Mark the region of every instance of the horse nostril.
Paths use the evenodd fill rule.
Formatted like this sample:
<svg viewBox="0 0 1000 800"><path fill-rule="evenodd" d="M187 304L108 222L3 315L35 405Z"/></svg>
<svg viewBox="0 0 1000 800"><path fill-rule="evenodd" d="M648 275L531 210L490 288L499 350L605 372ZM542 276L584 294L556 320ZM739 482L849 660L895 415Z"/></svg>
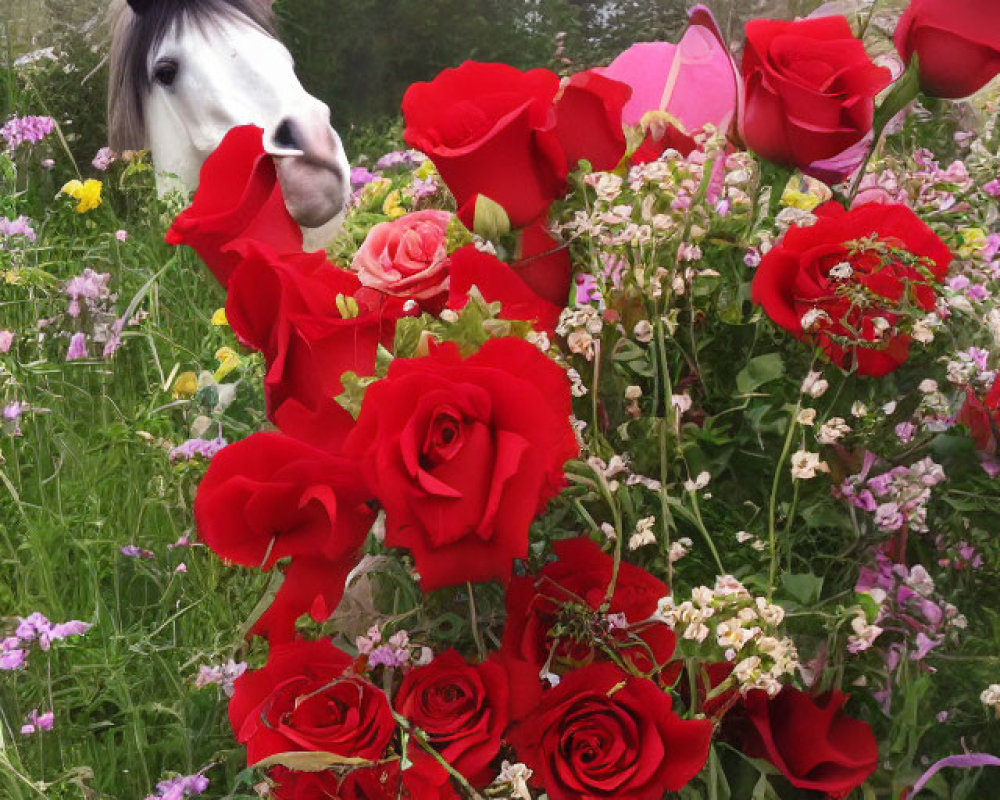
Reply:
<svg viewBox="0 0 1000 800"><path fill-rule="evenodd" d="M273 137L273 141L276 146L285 149L301 149L296 134L294 124L291 119L286 118L279 124L274 133Z"/></svg>

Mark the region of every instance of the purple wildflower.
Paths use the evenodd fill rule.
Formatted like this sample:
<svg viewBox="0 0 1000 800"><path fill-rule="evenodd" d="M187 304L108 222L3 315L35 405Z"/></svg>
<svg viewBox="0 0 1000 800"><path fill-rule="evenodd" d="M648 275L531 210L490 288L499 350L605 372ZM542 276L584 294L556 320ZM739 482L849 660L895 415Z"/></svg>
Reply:
<svg viewBox="0 0 1000 800"><path fill-rule="evenodd" d="M55 122L51 117L43 116L27 116L23 117L11 117L0 129L0 136L5 140L8 152L12 152L25 143L31 144L40 142L55 130Z"/></svg>
<svg viewBox="0 0 1000 800"><path fill-rule="evenodd" d="M87 337L85 333L79 332L72 335L68 349L65 358L66 361L78 360L87 358Z"/></svg>
<svg viewBox="0 0 1000 800"><path fill-rule="evenodd" d="M12 220L0 217L0 236L8 237L19 236L23 237L30 242L36 242L37 236L30 223L30 219L22 215Z"/></svg>
<svg viewBox="0 0 1000 800"><path fill-rule="evenodd" d="M92 161L92 166L96 169L102 172L106 171L117 159L115 152L108 147L101 147L95 155Z"/></svg>
<svg viewBox="0 0 1000 800"><path fill-rule="evenodd" d="M350 181L352 189L358 189L376 180L378 176L363 167L352 167L350 175Z"/></svg>
<svg viewBox="0 0 1000 800"><path fill-rule="evenodd" d="M228 444L222 436L210 440L199 438L190 439L170 450L168 456L171 461L180 460L190 461L198 457L210 459Z"/></svg>
<svg viewBox="0 0 1000 800"><path fill-rule="evenodd" d="M9 352L13 344L14 336L14 332L7 330L0 330L0 354L5 354Z"/></svg>
<svg viewBox="0 0 1000 800"><path fill-rule="evenodd" d="M145 800L183 800L183 798L203 794L209 786L209 780L201 773L189 776L179 776L158 782L156 786L157 794L148 796Z"/></svg>
<svg viewBox="0 0 1000 800"><path fill-rule="evenodd" d="M132 558L152 559L156 556L153 552L139 547L135 545L127 545L120 548L121 554L127 557Z"/></svg>
<svg viewBox="0 0 1000 800"><path fill-rule="evenodd" d="M84 272L68 281L64 288L64 292L71 299L67 312L70 316L76 318L81 314L81 299L88 308L93 307L95 301L109 297L110 293L108 286L111 277L109 273L98 273L88 267Z"/></svg>
<svg viewBox="0 0 1000 800"><path fill-rule="evenodd" d="M384 155L376 162L375 166L376 170L386 170L398 167L408 168L422 164L426 157L422 154L414 150L405 150L403 151L392 151Z"/></svg>
<svg viewBox="0 0 1000 800"><path fill-rule="evenodd" d="M116 240L120 242L126 242L129 238L129 232L123 229L120 229L115 232L115 236Z"/></svg>
<svg viewBox="0 0 1000 800"><path fill-rule="evenodd" d="M243 675L247 668L246 662L236 662L231 659L225 664L220 666L200 664L198 674L195 680L195 688L202 688L209 685L218 685L228 697L232 697L234 693L234 682Z"/></svg>
<svg viewBox="0 0 1000 800"><path fill-rule="evenodd" d="M26 722L21 728L21 734L27 736L33 735L37 732L44 731L51 731L54 726L54 713L50 711L42 714L39 714L37 709L33 709L26 717Z"/></svg>

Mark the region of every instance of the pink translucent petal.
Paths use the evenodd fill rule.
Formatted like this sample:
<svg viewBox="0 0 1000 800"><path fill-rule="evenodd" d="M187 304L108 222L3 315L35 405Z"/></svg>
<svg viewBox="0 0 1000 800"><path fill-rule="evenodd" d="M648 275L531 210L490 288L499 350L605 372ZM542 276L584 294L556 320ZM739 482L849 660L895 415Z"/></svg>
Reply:
<svg viewBox="0 0 1000 800"><path fill-rule="evenodd" d="M663 110L677 118L689 133L710 123L724 130L728 128L736 111L738 84L736 67L711 12L702 5L691 10L689 27L678 45L664 42L640 43L623 52L606 68L599 71L606 76L632 86L633 94L623 113L623 122L636 126L647 111Z"/></svg>

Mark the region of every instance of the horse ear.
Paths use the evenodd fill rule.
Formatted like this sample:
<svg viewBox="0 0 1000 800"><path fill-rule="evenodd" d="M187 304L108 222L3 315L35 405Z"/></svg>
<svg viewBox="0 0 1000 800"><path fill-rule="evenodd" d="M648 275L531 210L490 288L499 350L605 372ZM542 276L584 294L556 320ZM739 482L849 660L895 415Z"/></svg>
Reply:
<svg viewBox="0 0 1000 800"><path fill-rule="evenodd" d="M129 6L136 14L141 15L148 11L157 0L127 0Z"/></svg>

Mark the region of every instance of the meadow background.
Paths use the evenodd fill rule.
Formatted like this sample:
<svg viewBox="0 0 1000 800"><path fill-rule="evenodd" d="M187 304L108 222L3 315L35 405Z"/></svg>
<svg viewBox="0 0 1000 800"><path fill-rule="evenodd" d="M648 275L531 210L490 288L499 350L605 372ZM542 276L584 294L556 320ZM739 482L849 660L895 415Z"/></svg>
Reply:
<svg viewBox="0 0 1000 800"><path fill-rule="evenodd" d="M82 620L93 626L86 634L29 654L25 670L0 672L0 799L144 798L167 776L205 771L209 798L253 798L253 779L229 730L221 687L196 685L200 667L247 659L242 631L266 585L259 574L229 568L195 543L190 501L206 462L171 452L191 437L238 439L264 425L260 360L239 352L229 328L212 322L224 293L192 253L167 247L161 239L180 203L156 200L151 169L142 159L98 172L90 161L105 141L103 0L0 0L0 123L15 114L50 114L60 126L45 142L0 159L0 217L29 216L38 241L0 236L0 330L14 333L10 351L0 355L0 408L25 404L18 419L0 420L0 640L34 611L54 622ZM292 0L276 5L305 86L330 104L353 161L362 163L398 146L398 102L405 87L465 58L574 69L605 61L633 41L676 36L685 20L682 2L594 2L587 0L428 0L415 2ZM812 9L816 2L720 0L709 3L735 41L744 18L765 14L785 16ZM111 276L107 295L80 317L70 316L66 282L88 270ZM65 180L97 176L105 183L102 206L77 215L69 198L56 196ZM945 160L952 154L957 118L938 116L919 133ZM25 737L20 728L32 710L54 712L54 729ZM100 345L110 319L124 319L121 348L105 359ZM962 656L978 683L997 666L991 652ZM84 330L94 337L86 359L65 360L71 335ZM977 618L1000 636L996 615L986 609ZM17 60L51 47L30 65ZM185 373L202 378L187 387Z"/></svg>

